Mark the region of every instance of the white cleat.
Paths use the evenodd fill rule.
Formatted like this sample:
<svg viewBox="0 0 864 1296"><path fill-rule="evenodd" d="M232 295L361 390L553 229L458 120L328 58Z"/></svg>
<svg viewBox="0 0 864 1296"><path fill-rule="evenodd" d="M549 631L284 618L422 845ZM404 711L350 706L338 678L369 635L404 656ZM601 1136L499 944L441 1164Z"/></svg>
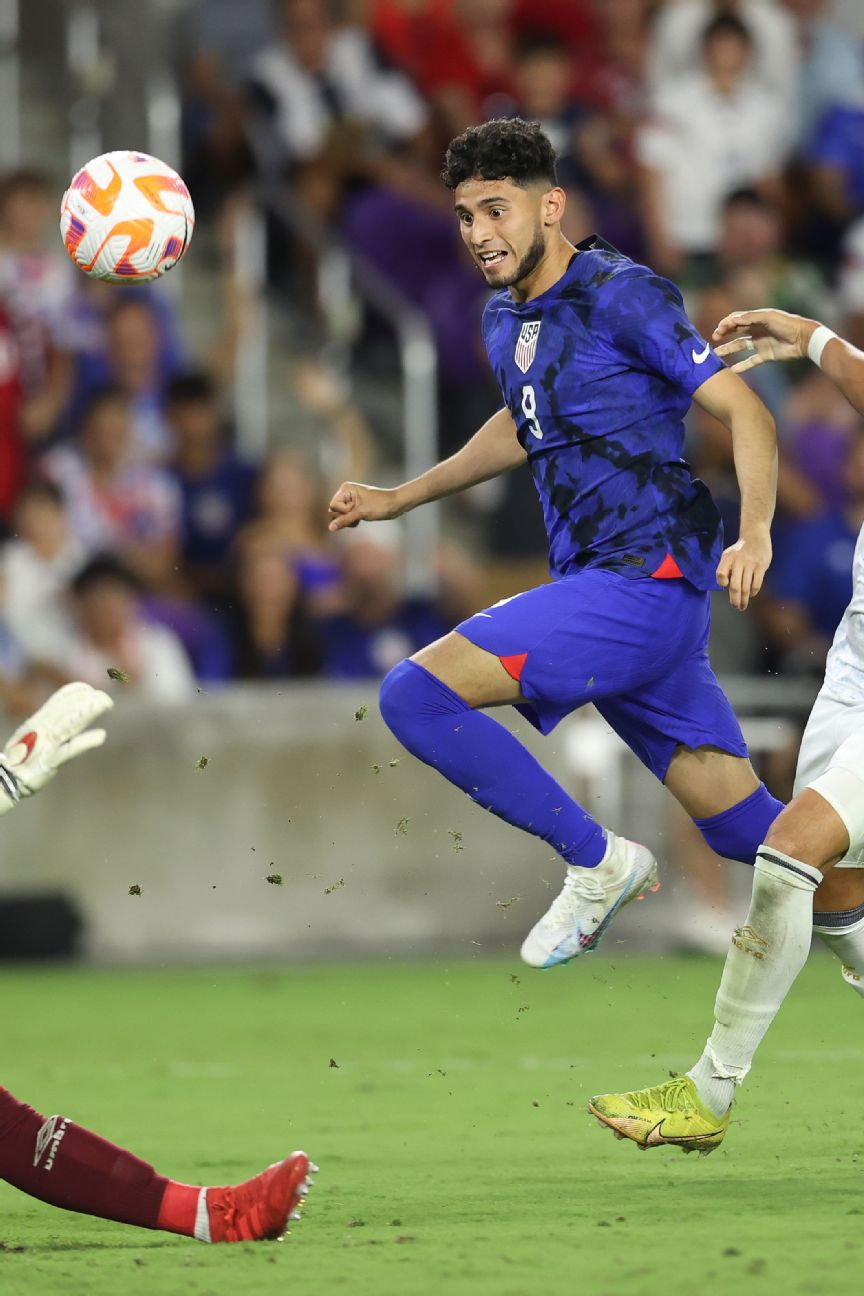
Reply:
<svg viewBox="0 0 864 1296"><path fill-rule="evenodd" d="M595 869L569 865L563 888L547 912L529 933L521 948L521 958L530 966L543 969L566 963L581 954L594 950L616 912L647 889L658 890L656 861L650 849L608 832L606 853Z"/></svg>

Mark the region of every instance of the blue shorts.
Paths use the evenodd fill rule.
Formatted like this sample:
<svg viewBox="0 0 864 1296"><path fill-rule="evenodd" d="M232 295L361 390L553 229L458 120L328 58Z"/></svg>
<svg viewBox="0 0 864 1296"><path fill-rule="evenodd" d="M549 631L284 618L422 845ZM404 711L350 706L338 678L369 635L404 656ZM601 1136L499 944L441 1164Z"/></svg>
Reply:
<svg viewBox="0 0 864 1296"><path fill-rule="evenodd" d="M462 622L455 631L497 657L519 684L527 704L517 708L545 735L567 715L589 701L656 777L663 782L675 747L712 746L744 758L748 751L738 722L706 656L710 622L710 596L682 579L629 578L604 569L592 568L504 600Z"/></svg>

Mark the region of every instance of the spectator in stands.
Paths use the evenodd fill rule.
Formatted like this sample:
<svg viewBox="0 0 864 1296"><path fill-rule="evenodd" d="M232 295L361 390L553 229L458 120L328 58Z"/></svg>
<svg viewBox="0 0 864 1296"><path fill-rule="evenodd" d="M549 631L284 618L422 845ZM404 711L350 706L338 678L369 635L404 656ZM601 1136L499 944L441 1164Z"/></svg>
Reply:
<svg viewBox="0 0 864 1296"><path fill-rule="evenodd" d="M289 175L306 204L319 215L329 219L337 214L345 184L358 175L367 180L378 164L384 164L387 154L415 144L427 126L428 108L403 73L382 66L368 32L356 25L335 26L327 0L278 0L279 40L261 51L252 62L249 80L253 109L251 121L258 168L275 177Z"/></svg>
<svg viewBox="0 0 864 1296"><path fill-rule="evenodd" d="M688 76L699 62L704 30L716 17L730 15L740 20L752 35L752 70L755 79L794 111L796 102L799 63L798 40L794 19L776 0L672 0L659 8L653 25L648 62L648 75L653 95L665 98L680 79Z"/></svg>
<svg viewBox="0 0 864 1296"><path fill-rule="evenodd" d="M172 432L166 418L165 403L168 383L182 365L182 355L177 338L165 331L159 309L149 295L137 292L120 292L105 300L104 341L100 349L80 353L77 359L76 382L68 417L69 431L77 432L81 413L93 393L110 386L118 387L127 397L132 425L134 449L139 458L154 461L165 461L173 451Z"/></svg>
<svg viewBox="0 0 864 1296"><path fill-rule="evenodd" d="M94 391L113 385L126 393L132 421L132 437L136 452L142 459L167 460L174 448L165 410L167 386L183 359L175 345L167 349L157 313L150 298L138 293L120 295L110 302L105 320L105 351L80 359L71 416L75 433L75 415Z"/></svg>
<svg viewBox="0 0 864 1296"><path fill-rule="evenodd" d="M22 426L28 439L39 440L53 432L69 394L71 378L70 343L67 325L76 272L57 239L56 225L58 205L57 192L49 177L39 170L23 168L0 178L0 299L8 316L17 345L23 401Z"/></svg>
<svg viewBox="0 0 864 1296"><path fill-rule="evenodd" d="M715 266L710 271L716 291L724 295L722 302L711 292L703 307L697 308L697 319L710 336L717 319L755 301L796 313L804 312L832 322L835 312L834 304L821 272L812 262L788 255L784 247L785 229L781 205L771 196L753 187L745 187L734 191L723 200ZM777 418L790 389L812 366L801 364L797 366L765 366L753 373L750 381Z"/></svg>
<svg viewBox="0 0 864 1296"><path fill-rule="evenodd" d="M722 204L720 232L717 251L719 276L725 279L737 304L758 300L766 305L796 313L806 310L815 313L819 319L833 316L833 305L822 275L812 263L790 257L784 250L784 229L782 212L777 202L769 195L753 187L745 187L729 193Z"/></svg>
<svg viewBox="0 0 864 1296"><path fill-rule="evenodd" d="M833 384L815 366L809 366L801 380L792 390L783 407L780 420L784 431L786 456L808 482L818 501L814 515L828 509L838 512L844 508L847 497L846 474L850 448L860 432L861 419Z"/></svg>
<svg viewBox="0 0 864 1296"><path fill-rule="evenodd" d="M770 580L770 618L767 628L772 643L782 656L784 670L821 676L828 648L852 593L852 560L857 538L864 521L864 431L859 431L849 447L844 472L844 482L847 494L844 508L829 510L813 521L804 523L787 537L784 548L776 557Z"/></svg>
<svg viewBox="0 0 864 1296"><path fill-rule="evenodd" d="M806 155L812 171L810 197L814 206L836 232L842 233L855 217L864 213L864 91L858 98L830 106L818 121Z"/></svg>
<svg viewBox="0 0 864 1296"><path fill-rule="evenodd" d="M282 679L314 676L320 673L322 664L322 647L310 617L298 573L279 547L261 543L245 547L240 556L236 598L230 623L232 633L235 677L239 679Z"/></svg>
<svg viewBox="0 0 864 1296"><path fill-rule="evenodd" d="M5 595L5 616L8 627L32 660L49 661L61 655L71 636L71 622L65 596L68 583L85 561L85 549L71 531L61 491L53 481L37 478L26 487L16 507L15 526L17 537L8 541L0 552L0 564Z"/></svg>
<svg viewBox="0 0 864 1296"><path fill-rule="evenodd" d="M245 131L243 86L254 57L273 42L275 34L271 0L196 0L187 14L182 32L183 140L183 173L195 197L196 213L200 219L216 205L226 189L247 176L251 162Z"/></svg>
<svg viewBox="0 0 864 1296"><path fill-rule="evenodd" d="M640 133L636 148L642 167L642 206L652 265L674 276L703 276L709 267L718 241L722 201L728 192L743 185L769 186L775 179L789 148L787 113L784 98L751 76L752 39L746 25L729 13L714 18L702 34L701 67L657 90L654 119Z"/></svg>
<svg viewBox="0 0 864 1296"><path fill-rule="evenodd" d="M330 679L356 679L382 676L399 661L446 633L450 627L430 600L405 596L401 586L401 529L395 523L381 525L373 532L346 535L341 556L341 611L320 621L320 632L325 654L324 673Z"/></svg>
<svg viewBox="0 0 864 1296"><path fill-rule="evenodd" d="M652 24L650 20L656 7L652 0L603 0L594 4L592 13L597 25L596 42L578 42L574 48L574 84L578 89L580 100L605 114L609 114L619 127L631 132L645 115L648 95L646 68Z"/></svg>
<svg viewBox="0 0 864 1296"><path fill-rule="evenodd" d="M195 696L196 687L189 661L177 638L166 627L149 623L142 616L139 605L140 584L130 568L112 555L96 555L72 580L70 591L77 630L63 658L59 663L70 679L80 679L110 691L120 687L157 704L182 702ZM120 681L108 671L123 673Z"/></svg>
<svg viewBox="0 0 864 1296"><path fill-rule="evenodd" d="M182 513L181 551L184 575L192 590L212 600L222 601L230 588L227 561L236 533L252 516L256 475L256 469L238 456L227 443L216 387L204 371L188 371L174 379L168 388L166 413L177 449L171 470L180 488Z"/></svg>
<svg viewBox="0 0 864 1296"><path fill-rule="evenodd" d="M72 533L88 551L109 550L119 552L143 583L155 591L169 592L176 587L182 501L177 483L163 469L140 461L135 452L130 405L125 391L110 387L92 397L86 410L78 444L65 444L48 451L42 461L43 472L61 488L67 506Z"/></svg>
<svg viewBox="0 0 864 1296"><path fill-rule="evenodd" d="M332 538L326 530L327 487L321 478L312 472L305 458L296 451L282 450L273 453L263 465L258 482L256 516L237 533L236 548L241 563L247 549L265 546L281 552L285 563L296 567L303 592L319 610L330 606L339 580L339 565Z"/></svg>

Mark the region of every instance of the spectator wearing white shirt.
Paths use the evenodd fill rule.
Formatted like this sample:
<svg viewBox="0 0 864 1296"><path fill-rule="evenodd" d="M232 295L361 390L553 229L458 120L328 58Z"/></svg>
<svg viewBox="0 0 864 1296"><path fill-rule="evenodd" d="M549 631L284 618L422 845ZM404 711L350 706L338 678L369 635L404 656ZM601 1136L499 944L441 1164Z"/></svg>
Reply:
<svg viewBox="0 0 864 1296"><path fill-rule="evenodd" d="M93 397L86 411L78 445L61 445L48 452L42 460L42 471L61 488L66 503L72 533L87 551L114 551L120 553L143 582L156 592L171 593L175 583L179 549L181 506L179 486L165 470L140 460L135 453L128 396L120 389L109 388Z"/></svg>
<svg viewBox="0 0 864 1296"><path fill-rule="evenodd" d="M753 56L752 73L759 83L782 98L790 108L796 103L799 62L798 36L794 19L776 0L669 0L659 11L654 21L648 55L648 82L654 95L659 96L699 65L704 30L719 15L731 15L743 22L752 36Z"/></svg>
<svg viewBox="0 0 864 1296"><path fill-rule="evenodd" d="M718 240L723 200L730 191L747 185L768 186L776 178L790 145L785 101L752 77L752 41L747 27L733 15L719 15L708 24L702 38L702 67L664 88L655 99L655 115L637 136L636 150L641 169L642 204L651 264L663 272L678 276L713 254Z"/></svg>
<svg viewBox="0 0 864 1296"><path fill-rule="evenodd" d="M188 658L177 637L163 625L153 624L143 619L138 603L139 585L133 573L119 560L108 554L92 558L71 582L70 591L77 629L63 660L57 663L73 679L79 679L110 691L119 686L155 703L180 703L195 696L196 684Z"/></svg>
<svg viewBox="0 0 864 1296"><path fill-rule="evenodd" d="M343 184L350 176L367 175L388 155L416 141L427 126L429 114L425 103L404 73L385 65L367 31L357 25L335 25L328 0L280 0L278 7L280 41L261 51L250 64L249 81L252 101L251 136L259 170L278 177L290 175L307 204L326 217L336 214Z"/></svg>
<svg viewBox="0 0 864 1296"><path fill-rule="evenodd" d="M5 620L10 630L30 658L36 661L51 661L62 655L70 642L72 623L66 599L66 589L71 578L81 567L85 558L84 546L71 534L61 491L55 483L44 479L35 479L22 493L14 514L16 537L4 544L0 561L4 590Z"/></svg>

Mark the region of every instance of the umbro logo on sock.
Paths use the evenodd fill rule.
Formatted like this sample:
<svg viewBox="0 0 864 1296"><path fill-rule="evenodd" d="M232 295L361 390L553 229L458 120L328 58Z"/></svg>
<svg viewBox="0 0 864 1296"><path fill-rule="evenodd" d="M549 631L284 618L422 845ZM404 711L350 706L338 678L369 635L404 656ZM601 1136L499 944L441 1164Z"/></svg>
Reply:
<svg viewBox="0 0 864 1296"><path fill-rule="evenodd" d="M768 941L764 938L748 923L736 930L732 939L733 945L743 952L751 955L758 960L764 960L768 947Z"/></svg>
<svg viewBox="0 0 864 1296"><path fill-rule="evenodd" d="M47 1153L44 1169L48 1172L52 1169L60 1143L65 1135L67 1124L66 1118L55 1115L45 1121L37 1133L33 1166L37 1167L43 1156Z"/></svg>

